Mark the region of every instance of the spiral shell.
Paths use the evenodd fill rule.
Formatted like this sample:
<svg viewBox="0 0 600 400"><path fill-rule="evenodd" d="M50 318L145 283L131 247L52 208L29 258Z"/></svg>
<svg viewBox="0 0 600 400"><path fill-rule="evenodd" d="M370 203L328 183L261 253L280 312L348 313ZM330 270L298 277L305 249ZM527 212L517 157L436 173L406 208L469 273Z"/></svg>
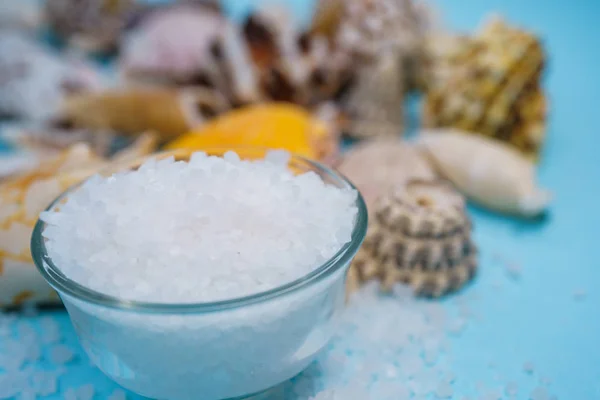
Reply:
<svg viewBox="0 0 600 400"><path fill-rule="evenodd" d="M465 199L446 182L430 180L411 180L383 196L377 202L364 244L353 262L349 275L348 286L352 289L362 282L375 278L381 280L383 289L390 290L394 284L399 282L410 285L417 296L438 297L459 290L475 276L477 265L477 250L471 238L471 222L465 211Z"/></svg>
<svg viewBox="0 0 600 400"><path fill-rule="evenodd" d="M481 32L472 37L459 36L451 37L432 37L430 43L431 53L435 54L433 79L430 83L424 105L423 121L427 128L446 127L482 134L510 144L532 159L537 159L544 137L547 102L540 83L545 61L545 54L540 40L532 34L511 26L500 19L496 18L485 24Z"/></svg>

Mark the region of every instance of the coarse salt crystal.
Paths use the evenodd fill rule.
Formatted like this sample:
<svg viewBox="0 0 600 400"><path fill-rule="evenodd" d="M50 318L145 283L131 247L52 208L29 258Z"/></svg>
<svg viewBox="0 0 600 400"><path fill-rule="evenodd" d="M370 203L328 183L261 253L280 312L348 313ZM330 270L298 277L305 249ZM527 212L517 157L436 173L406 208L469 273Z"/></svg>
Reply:
<svg viewBox="0 0 600 400"><path fill-rule="evenodd" d="M194 154L190 163L168 159L148 161L137 170L120 173L107 178L95 177L70 195L60 210L42 214L41 218L48 224L44 231L50 256L63 273L79 283L100 292L126 299L170 303L216 301L265 291L302 277L329 259L349 241L357 213L355 190L327 185L314 171L295 175L286 167L291 155L284 151L269 152L265 160L241 161L237 154L230 151L222 157L209 157L202 153ZM196 282L205 282L199 291Z"/></svg>

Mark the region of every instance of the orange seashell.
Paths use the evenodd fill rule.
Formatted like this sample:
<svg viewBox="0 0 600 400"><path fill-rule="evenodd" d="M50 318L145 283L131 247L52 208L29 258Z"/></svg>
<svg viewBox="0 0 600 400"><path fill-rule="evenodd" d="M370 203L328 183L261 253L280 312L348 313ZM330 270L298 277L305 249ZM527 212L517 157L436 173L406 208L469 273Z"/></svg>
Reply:
<svg viewBox="0 0 600 400"><path fill-rule="evenodd" d="M285 103L266 103L237 109L222 115L199 128L173 141L167 145L167 149L183 149L200 150L211 147L224 147L255 146L287 150L310 159L325 160L332 156L337 150L337 139L328 126L301 107Z"/></svg>

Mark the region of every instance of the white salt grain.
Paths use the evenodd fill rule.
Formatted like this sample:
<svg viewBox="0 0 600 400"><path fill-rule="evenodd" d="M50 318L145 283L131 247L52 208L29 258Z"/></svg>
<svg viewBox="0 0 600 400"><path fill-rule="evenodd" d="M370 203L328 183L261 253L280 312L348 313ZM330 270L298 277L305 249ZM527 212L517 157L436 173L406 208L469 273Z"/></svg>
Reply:
<svg viewBox="0 0 600 400"><path fill-rule="evenodd" d="M324 183L318 175L312 172L295 175L286 167L290 157L287 152L275 151L268 154L265 160L243 161L233 152L227 152L223 158L195 154L189 163L171 159L147 162L136 171L120 173L109 178L97 177L89 180L69 196L68 202L58 211L42 213L41 218L48 224L44 231L50 256L65 275L83 285L100 292L126 299L167 303L215 301L265 291L302 277L324 263L349 241L357 211L355 190L348 188L342 189Z"/></svg>
<svg viewBox="0 0 600 400"><path fill-rule="evenodd" d="M534 366L532 362L528 361L523 364L523 370L527 373L529 374L533 374L534 370Z"/></svg>
<svg viewBox="0 0 600 400"><path fill-rule="evenodd" d="M512 382L508 382L505 387L505 393L510 396L514 396L518 394L518 385L516 382L510 381Z"/></svg>
<svg viewBox="0 0 600 400"><path fill-rule="evenodd" d="M123 390L119 389L115 389L109 396L107 400L126 400L126 394Z"/></svg>
<svg viewBox="0 0 600 400"><path fill-rule="evenodd" d="M95 388L93 384L88 384L80 387L76 389L78 400L92 400L95 394Z"/></svg>
<svg viewBox="0 0 600 400"><path fill-rule="evenodd" d="M52 347L49 352L49 359L52 363L60 365L65 364L72 360L74 356L73 350L69 346L61 344L57 344Z"/></svg>
<svg viewBox="0 0 600 400"><path fill-rule="evenodd" d="M438 386L435 392L435 395L440 399L447 399L452 397L454 392L453 389L452 385L446 382L441 382Z"/></svg>
<svg viewBox="0 0 600 400"><path fill-rule="evenodd" d="M549 395L546 388L539 386L535 388L534 388L529 397L530 397L531 400L549 400Z"/></svg>

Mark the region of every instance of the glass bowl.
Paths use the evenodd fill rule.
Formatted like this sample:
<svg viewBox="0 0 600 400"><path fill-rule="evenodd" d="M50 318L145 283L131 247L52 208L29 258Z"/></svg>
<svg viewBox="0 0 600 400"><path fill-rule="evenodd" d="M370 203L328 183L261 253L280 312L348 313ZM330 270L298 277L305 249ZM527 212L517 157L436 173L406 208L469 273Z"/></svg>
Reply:
<svg viewBox="0 0 600 400"><path fill-rule="evenodd" d="M125 300L96 292L68 279L48 256L42 233L46 224L38 220L33 233L31 245L33 259L41 274L60 295L82 344L92 360L105 374L122 386L141 395L157 399L182 400L215 400L254 397L295 376L308 366L328 343L334 332L345 302L345 277L350 263L364 239L367 227L367 209L359 193L356 202L358 210L350 242L345 245L328 261L301 278L271 290L248 296L210 303L178 304L150 303ZM342 188L354 187L347 179L319 163L292 154L288 167L296 173L313 171L326 182ZM221 156L228 150L235 150L242 159L262 158L268 150L253 148L207 149L206 154ZM56 209L77 186L66 191L47 208ZM189 159L192 153L178 151L176 159ZM140 165L140 160L125 167L133 169Z"/></svg>

